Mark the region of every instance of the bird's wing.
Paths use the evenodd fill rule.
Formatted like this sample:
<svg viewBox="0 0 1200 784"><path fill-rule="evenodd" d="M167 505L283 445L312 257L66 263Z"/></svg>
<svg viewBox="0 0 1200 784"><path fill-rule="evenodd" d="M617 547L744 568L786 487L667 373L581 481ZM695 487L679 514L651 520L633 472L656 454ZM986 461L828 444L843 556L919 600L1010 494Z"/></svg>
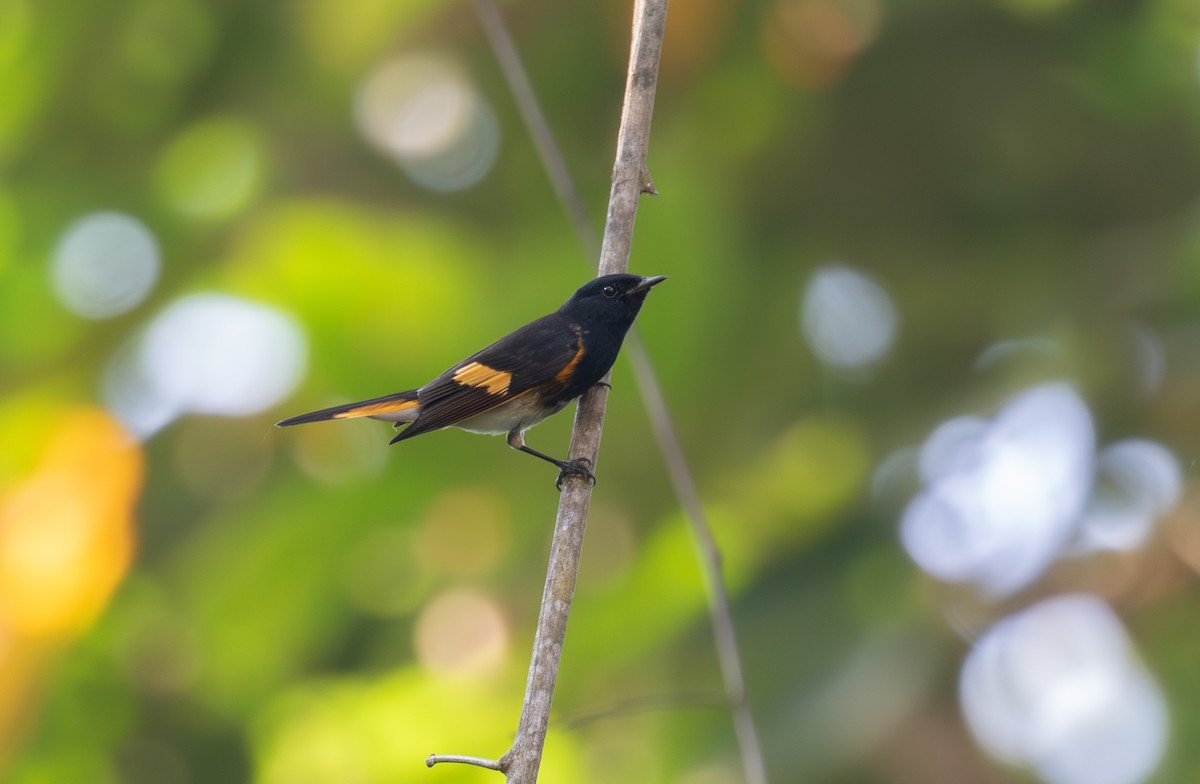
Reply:
<svg viewBox="0 0 1200 784"><path fill-rule="evenodd" d="M419 390L421 416L392 442L462 422L527 394L543 394L565 384L585 352L578 330L558 314L551 314L528 324L457 364Z"/></svg>

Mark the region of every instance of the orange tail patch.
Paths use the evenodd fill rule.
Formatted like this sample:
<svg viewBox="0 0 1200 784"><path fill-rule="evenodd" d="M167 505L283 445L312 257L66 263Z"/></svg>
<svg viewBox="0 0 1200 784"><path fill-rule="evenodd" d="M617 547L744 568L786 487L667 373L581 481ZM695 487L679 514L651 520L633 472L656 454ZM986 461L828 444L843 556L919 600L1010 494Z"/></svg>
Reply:
<svg viewBox="0 0 1200 784"><path fill-rule="evenodd" d="M399 419L395 415L413 411L419 408L419 401L414 399L376 402L365 404L334 414L332 418L337 419L369 417L394 420Z"/></svg>
<svg viewBox="0 0 1200 784"><path fill-rule="evenodd" d="M328 420L367 417L399 422L413 422L420 413L420 404L416 389L381 397L328 408L299 415L280 421L277 425L282 427Z"/></svg>

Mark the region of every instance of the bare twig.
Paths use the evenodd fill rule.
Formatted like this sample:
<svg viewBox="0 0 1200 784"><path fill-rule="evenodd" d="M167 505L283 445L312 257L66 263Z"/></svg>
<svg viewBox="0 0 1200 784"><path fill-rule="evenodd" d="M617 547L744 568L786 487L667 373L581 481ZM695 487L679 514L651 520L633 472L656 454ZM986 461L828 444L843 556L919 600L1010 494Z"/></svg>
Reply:
<svg viewBox="0 0 1200 784"><path fill-rule="evenodd" d="M638 200L644 184L648 179L646 160L661 50L668 6L667 0L635 0L631 53L617 144L617 148L599 267L599 275L623 272L627 269Z"/></svg>
<svg viewBox="0 0 1200 784"><path fill-rule="evenodd" d="M643 346L637 341L627 353L633 363L654 432L678 496L690 523L705 571L709 599L708 606L718 658L742 758L743 771L747 784L766 784L767 779L761 744L746 694L744 676L722 564L721 553L712 534L705 511L685 460L660 388Z"/></svg>
<svg viewBox="0 0 1200 784"><path fill-rule="evenodd" d="M568 475L564 482L551 546L550 561L538 620L524 702L513 747L497 762L509 784L532 784L536 783L577 573L591 495L591 484L580 475ZM627 269L637 204L645 178L645 163L668 0L635 0L631 51L606 226L600 254L599 275L622 272ZM599 383L580 399L568 456L596 465L609 387Z"/></svg>
<svg viewBox="0 0 1200 784"><path fill-rule="evenodd" d="M437 764L442 763L457 763L470 765L498 771L502 770L501 761L464 755L442 755L432 754L427 757L426 761L427 767L432 767Z"/></svg>
<svg viewBox="0 0 1200 784"><path fill-rule="evenodd" d="M719 551L684 454L655 372L642 342L631 332L626 342L626 353L631 361L636 382L676 494L692 528L706 576L711 624L727 698L732 712L747 784L765 784L767 780L761 746L745 691L745 683ZM588 218L584 202L573 180L503 20L492 0L475 0L475 6L487 36L548 174L552 185L562 203L588 257L594 257L599 244L595 230ZM645 169L641 193L657 194Z"/></svg>

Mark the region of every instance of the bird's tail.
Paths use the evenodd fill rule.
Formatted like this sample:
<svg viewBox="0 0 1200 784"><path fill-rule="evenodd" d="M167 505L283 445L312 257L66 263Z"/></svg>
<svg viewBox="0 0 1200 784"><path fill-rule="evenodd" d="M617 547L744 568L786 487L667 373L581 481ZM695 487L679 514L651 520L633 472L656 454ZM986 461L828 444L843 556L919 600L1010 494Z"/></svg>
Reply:
<svg viewBox="0 0 1200 784"><path fill-rule="evenodd" d="M319 421L365 417L402 423L413 422L420 414L420 404L416 390L410 390L376 398L314 411L285 419L276 424L280 427L285 427Z"/></svg>

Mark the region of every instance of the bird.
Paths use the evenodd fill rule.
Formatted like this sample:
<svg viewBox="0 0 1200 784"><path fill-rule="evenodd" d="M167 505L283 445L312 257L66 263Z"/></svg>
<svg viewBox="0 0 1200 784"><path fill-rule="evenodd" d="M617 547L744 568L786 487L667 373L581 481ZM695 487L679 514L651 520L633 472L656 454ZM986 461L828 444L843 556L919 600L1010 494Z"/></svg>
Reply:
<svg viewBox="0 0 1200 784"><path fill-rule="evenodd" d="M602 276L584 283L558 310L528 323L459 362L418 388L301 414L277 422L278 427L362 417L392 421L394 429L404 427L388 444L449 427L491 435L506 434L508 446L558 466L560 471L556 484L560 490L567 475L578 474L595 483L587 459L559 460L525 444L525 433L598 384L612 367L627 334L651 289L667 278L623 273Z"/></svg>

